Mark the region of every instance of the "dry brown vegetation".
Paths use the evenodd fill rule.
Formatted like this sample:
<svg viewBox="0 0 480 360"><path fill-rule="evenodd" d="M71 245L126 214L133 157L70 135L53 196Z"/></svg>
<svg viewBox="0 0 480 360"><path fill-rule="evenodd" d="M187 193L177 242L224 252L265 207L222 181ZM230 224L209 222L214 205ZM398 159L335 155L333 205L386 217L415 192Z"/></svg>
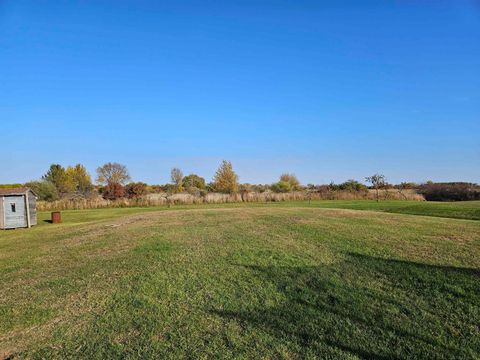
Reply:
<svg viewBox="0 0 480 360"><path fill-rule="evenodd" d="M268 191L260 193L254 192L249 192L233 194L215 193L208 193L203 196L184 193L175 194L159 193L149 194L136 198L129 199L125 198L114 200L108 200L100 197L89 199L80 198L72 199L65 199L49 202L43 201L39 201L37 205L39 211L89 209L116 207L134 207L182 205L197 204L214 204L244 202L268 202L318 200L372 200L376 198L374 190L358 192L343 191L315 192L301 191L285 193L276 193ZM423 201L424 198L413 190L405 190L401 192L395 189L389 189L380 191L380 198L387 200L408 200Z"/></svg>

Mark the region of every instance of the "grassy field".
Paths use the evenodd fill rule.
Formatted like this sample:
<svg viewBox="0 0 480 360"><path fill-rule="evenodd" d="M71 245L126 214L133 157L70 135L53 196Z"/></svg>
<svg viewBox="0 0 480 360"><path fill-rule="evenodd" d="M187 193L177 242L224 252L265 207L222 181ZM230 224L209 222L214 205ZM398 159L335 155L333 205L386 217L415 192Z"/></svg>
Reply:
<svg viewBox="0 0 480 360"><path fill-rule="evenodd" d="M408 201L382 201L378 202L372 201L326 201L312 202L312 206L316 206L326 208L341 208L361 210L383 211L385 212L405 214L444 217L451 218L480 220L480 201L448 202L430 202Z"/></svg>
<svg viewBox="0 0 480 360"><path fill-rule="evenodd" d="M63 224L53 225L45 222L49 214L39 213L39 227L0 232L0 357L96 359L121 358L380 358L480 358L480 221L467 219L478 219L480 203L342 202L314 202L181 207L167 209L151 208L107 209L63 212Z"/></svg>
<svg viewBox="0 0 480 360"><path fill-rule="evenodd" d="M435 202L401 201L395 200L387 201L353 200L333 200L331 201L297 201L261 203L257 202L247 203L207 204L165 206L138 208L114 208L68 211L62 211L62 216L70 224L74 224L82 222L98 220L141 212L147 212L165 210L201 209L224 208L250 208L254 207L283 208L287 207L304 208L331 208L376 211L404 214L430 216L464 219L480 220L480 201L450 202ZM50 218L50 212L41 212L38 216L40 225Z"/></svg>

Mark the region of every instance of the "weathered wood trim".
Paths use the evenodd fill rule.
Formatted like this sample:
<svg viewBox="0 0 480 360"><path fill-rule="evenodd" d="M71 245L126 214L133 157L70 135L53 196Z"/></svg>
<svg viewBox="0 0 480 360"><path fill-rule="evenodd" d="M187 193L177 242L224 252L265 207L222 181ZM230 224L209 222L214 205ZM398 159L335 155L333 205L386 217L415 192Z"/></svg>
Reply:
<svg viewBox="0 0 480 360"><path fill-rule="evenodd" d="M29 196L28 191L29 193L28 189L27 192L25 194L25 201L26 209L27 223L27 227L30 228L31 226L30 212L29 203Z"/></svg>
<svg viewBox="0 0 480 360"><path fill-rule="evenodd" d="M6 218L5 205L4 207L5 203L5 198L3 195L1 198L2 214L3 220L2 229L5 229L6 227Z"/></svg>

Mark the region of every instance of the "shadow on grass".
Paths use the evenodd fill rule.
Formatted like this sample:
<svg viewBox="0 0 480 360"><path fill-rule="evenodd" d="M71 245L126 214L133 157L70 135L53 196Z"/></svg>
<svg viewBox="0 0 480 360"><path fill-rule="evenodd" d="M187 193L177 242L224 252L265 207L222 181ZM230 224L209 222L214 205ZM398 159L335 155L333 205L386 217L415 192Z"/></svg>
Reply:
<svg viewBox="0 0 480 360"><path fill-rule="evenodd" d="M478 324L480 317L480 292L479 288L480 270L474 269L436 266L404 261L383 259L375 257L350 253L346 255L345 261L327 266L303 267L272 267L246 266L247 270L256 273L263 281L273 283L284 300L273 306L245 310L246 305L239 304L239 309L213 310L215 314L232 319L269 333L295 353L302 356L337 357L352 355L362 358L390 359L395 358L477 358L480 354L480 330Z"/></svg>

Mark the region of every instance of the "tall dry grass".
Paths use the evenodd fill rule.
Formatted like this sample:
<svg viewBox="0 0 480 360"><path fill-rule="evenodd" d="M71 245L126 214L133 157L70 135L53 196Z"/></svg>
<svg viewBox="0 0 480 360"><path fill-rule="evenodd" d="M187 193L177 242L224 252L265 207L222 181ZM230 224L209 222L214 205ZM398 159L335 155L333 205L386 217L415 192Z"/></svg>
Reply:
<svg viewBox="0 0 480 360"><path fill-rule="evenodd" d="M304 200L374 200L376 197L374 190L360 192L338 191L316 192L301 191L286 193L265 192L261 193L252 192L246 193L234 194L209 193L204 196L200 196L184 193L170 195L166 193L162 193L148 194L142 197L134 199L129 199L125 198L116 200L106 200L100 197L91 199L64 199L50 202L42 201L37 201L37 209L41 211L70 210L125 207L171 206L173 205L204 204L213 204L247 202L270 202ZM407 200L424 201L424 197L413 190L404 190L403 192L393 189L380 191L380 199L393 200Z"/></svg>

